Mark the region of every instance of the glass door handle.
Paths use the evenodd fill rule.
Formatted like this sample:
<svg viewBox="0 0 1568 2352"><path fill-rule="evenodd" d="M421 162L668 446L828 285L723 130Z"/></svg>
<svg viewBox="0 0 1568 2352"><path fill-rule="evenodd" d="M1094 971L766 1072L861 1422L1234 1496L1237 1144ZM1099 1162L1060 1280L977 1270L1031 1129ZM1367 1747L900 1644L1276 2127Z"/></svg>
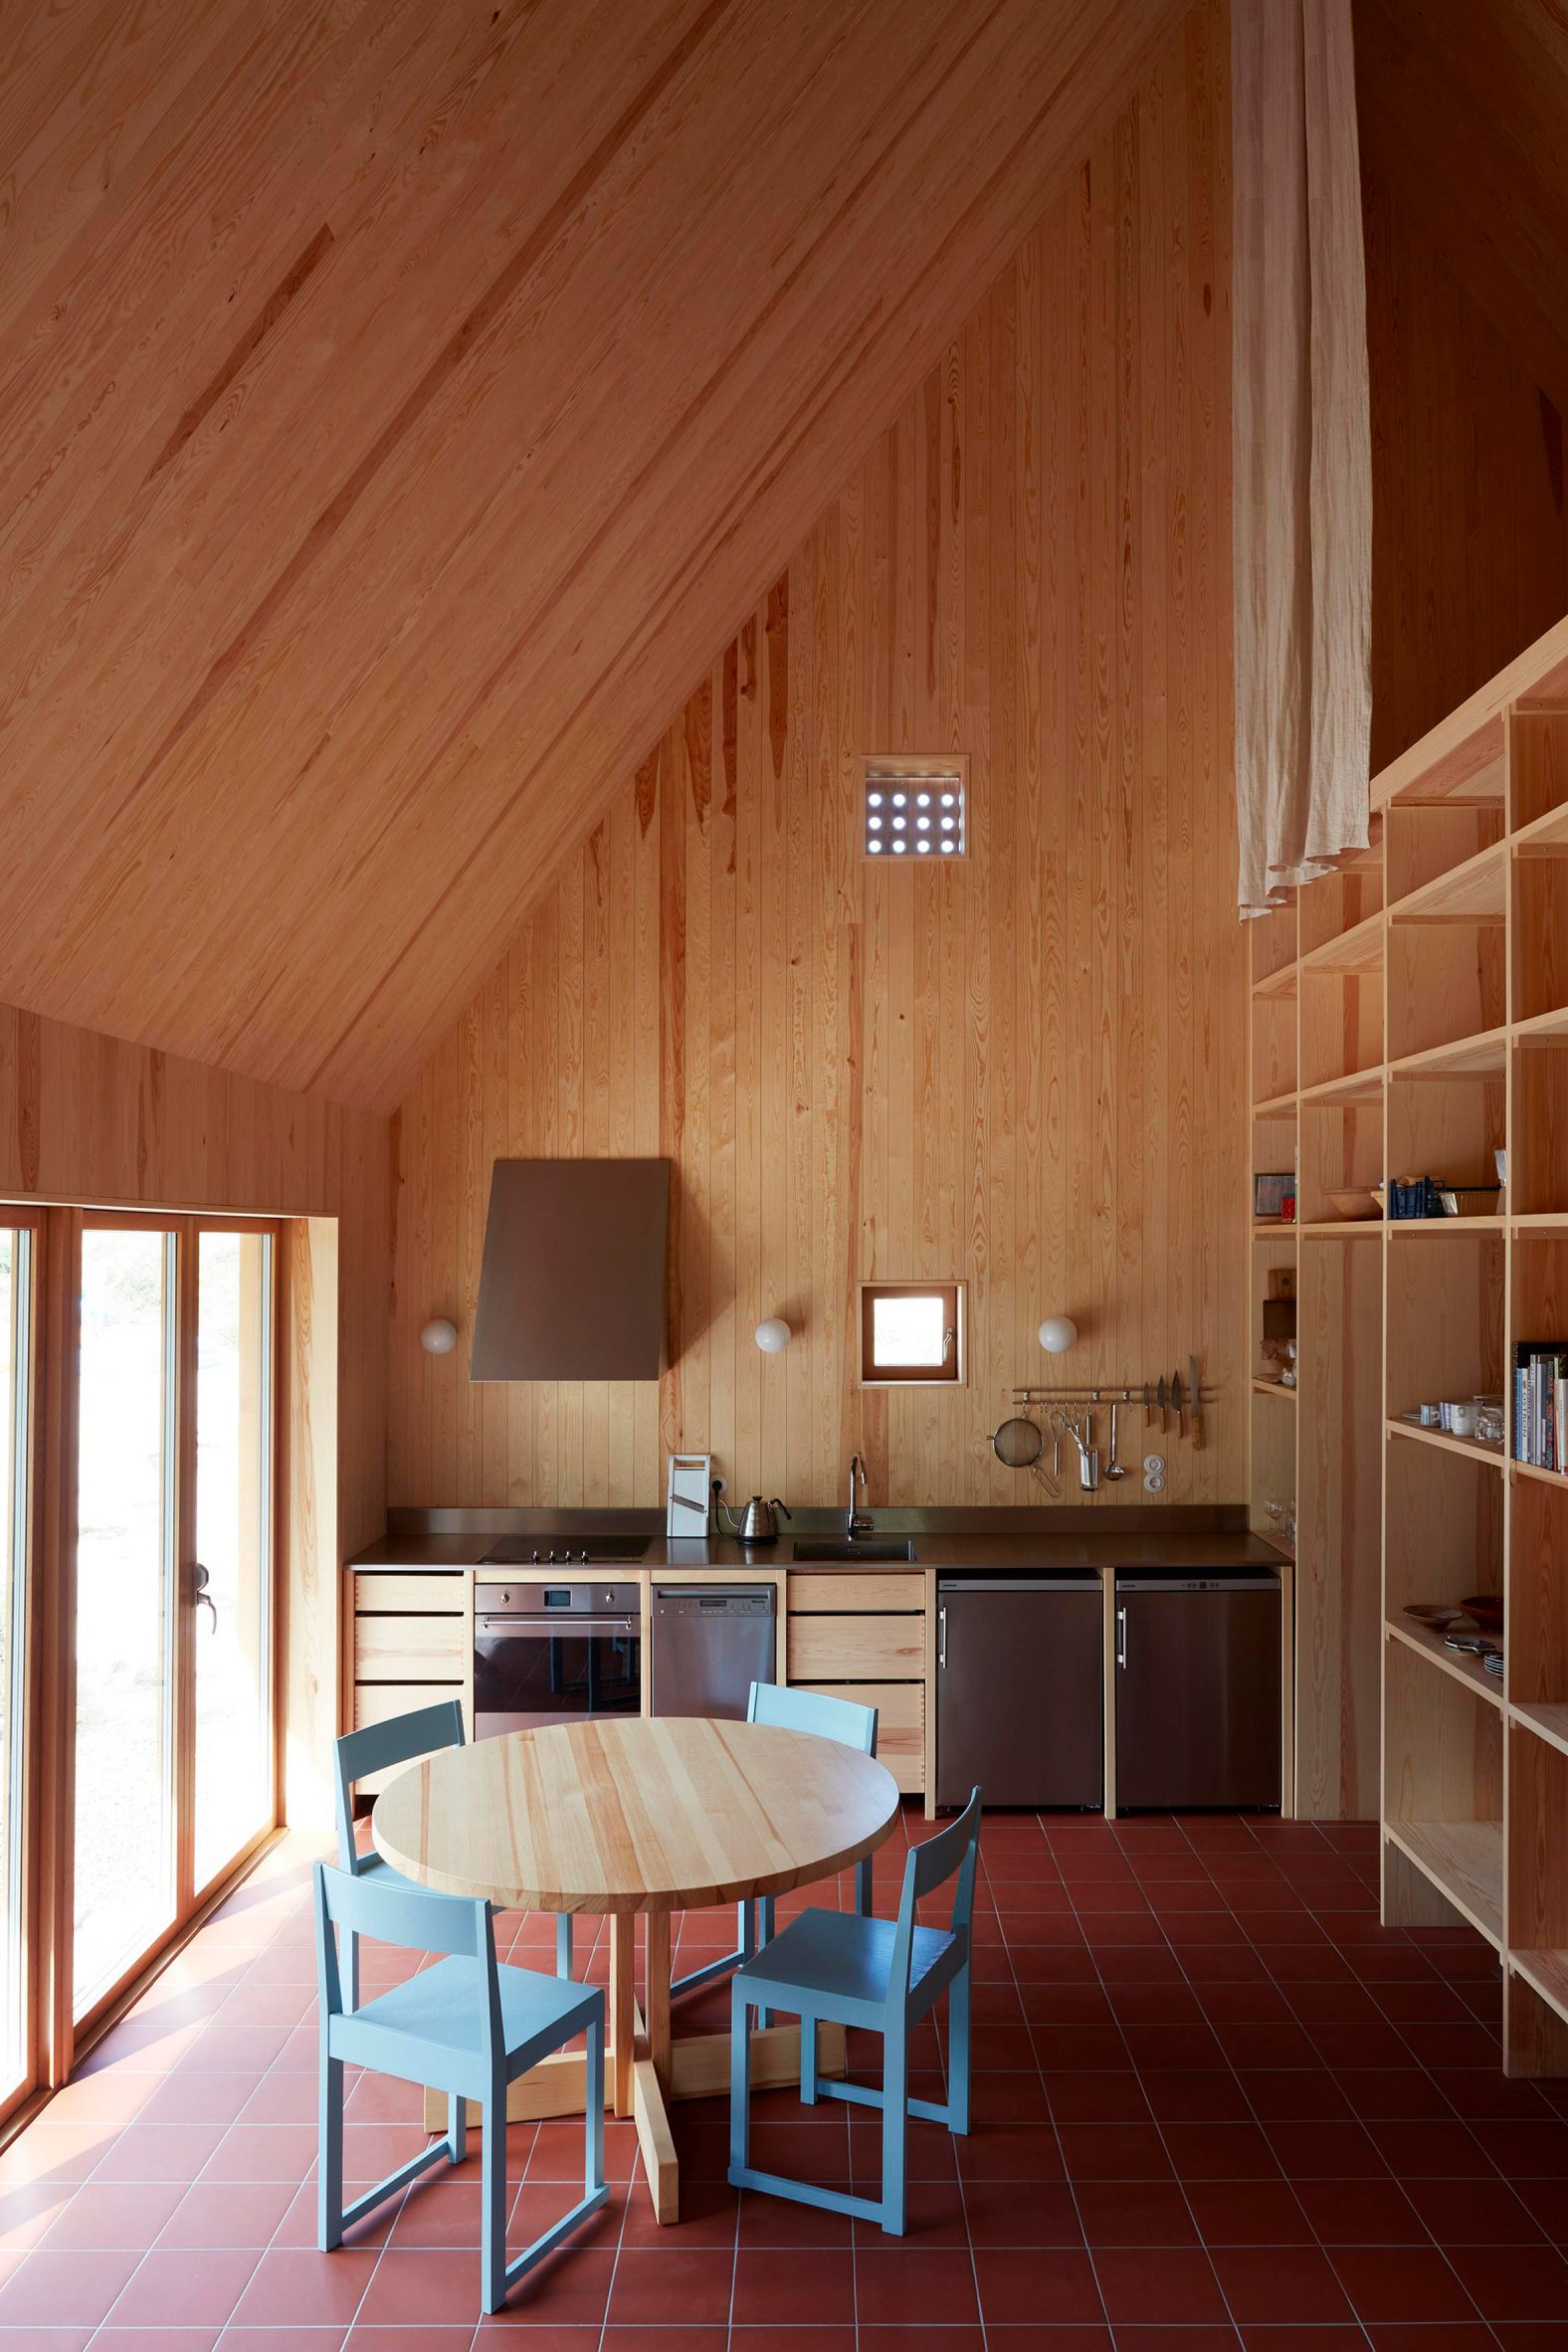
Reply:
<svg viewBox="0 0 1568 2352"><path fill-rule="evenodd" d="M218 1616L215 1604L208 1589L210 1582L210 1573L204 1565L198 1562L192 1565L193 1602L198 1608L204 1606L211 1612L213 1632L217 1632Z"/></svg>

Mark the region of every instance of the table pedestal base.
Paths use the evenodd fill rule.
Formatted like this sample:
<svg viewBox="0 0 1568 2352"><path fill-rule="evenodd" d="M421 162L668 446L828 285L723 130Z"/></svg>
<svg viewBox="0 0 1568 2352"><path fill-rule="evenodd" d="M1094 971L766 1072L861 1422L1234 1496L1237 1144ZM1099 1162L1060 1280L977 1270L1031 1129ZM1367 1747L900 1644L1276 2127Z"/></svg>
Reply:
<svg viewBox="0 0 1568 2352"><path fill-rule="evenodd" d="M650 2015L646 2024L634 1996L632 1919L612 1916L606 2110L634 2120L656 2219L665 2225L679 2220L679 2168L669 2124L668 2100L724 2095L729 2085L730 2042L726 2031L673 2039L670 2015L669 1914L648 1914L647 1983ZM507 2121L545 2120L584 2113L586 2058L580 2051L547 2058L509 2086ZM801 2028L792 2022L754 2031L750 2038L750 2079L754 2089L799 2083ZM848 2071L844 2027L827 2023L818 2028L818 2069L825 2078ZM448 2129L447 2094L426 2089L424 2119L429 2133ZM470 2104L470 2121L477 2124L481 2110Z"/></svg>

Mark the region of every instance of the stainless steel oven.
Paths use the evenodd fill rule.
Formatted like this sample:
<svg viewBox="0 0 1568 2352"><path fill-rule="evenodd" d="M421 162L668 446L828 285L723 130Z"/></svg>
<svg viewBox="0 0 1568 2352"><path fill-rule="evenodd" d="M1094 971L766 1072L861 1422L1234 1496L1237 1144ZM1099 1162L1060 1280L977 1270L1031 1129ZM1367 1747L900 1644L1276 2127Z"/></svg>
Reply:
<svg viewBox="0 0 1568 2352"><path fill-rule="evenodd" d="M480 1738L546 1725L641 1712L641 1637L640 1588L635 1582L531 1581L475 1584L475 1732Z"/></svg>

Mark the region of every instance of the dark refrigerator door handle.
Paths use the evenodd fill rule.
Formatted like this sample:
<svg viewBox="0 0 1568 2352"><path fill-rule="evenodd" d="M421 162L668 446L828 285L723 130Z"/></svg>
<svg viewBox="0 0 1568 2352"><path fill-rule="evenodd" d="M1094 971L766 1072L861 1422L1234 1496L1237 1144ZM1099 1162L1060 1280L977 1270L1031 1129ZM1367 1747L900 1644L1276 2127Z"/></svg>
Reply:
<svg viewBox="0 0 1568 2352"><path fill-rule="evenodd" d="M939 1669L946 1667L947 1618L947 1610L944 1604L938 1611L938 1649L937 1662Z"/></svg>
<svg viewBox="0 0 1568 2352"><path fill-rule="evenodd" d="M1127 1651L1128 1613L1125 1605L1118 1605L1115 1612L1117 1628L1116 1666L1125 1670L1128 1662Z"/></svg>

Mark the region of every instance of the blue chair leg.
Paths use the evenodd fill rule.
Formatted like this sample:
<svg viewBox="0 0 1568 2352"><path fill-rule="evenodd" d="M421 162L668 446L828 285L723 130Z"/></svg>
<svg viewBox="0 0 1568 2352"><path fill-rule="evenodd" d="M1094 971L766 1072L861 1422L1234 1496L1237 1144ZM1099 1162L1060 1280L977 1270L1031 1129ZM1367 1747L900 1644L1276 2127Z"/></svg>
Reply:
<svg viewBox="0 0 1568 2352"><path fill-rule="evenodd" d="M483 2118L482 2233L482 2276L484 2308L490 2314L502 2309L506 2293L506 2255L504 2235L506 2214L506 2080L498 2068L491 2080Z"/></svg>
<svg viewBox="0 0 1568 2352"><path fill-rule="evenodd" d="M743 1985L735 1983L732 1993L730 2089L730 2176L749 2165L749 2044L748 2023L749 2005L745 1998Z"/></svg>
<svg viewBox="0 0 1568 2352"><path fill-rule="evenodd" d="M775 1932L775 1897L762 1895L757 1902L756 1948L760 1950L773 1939ZM771 2014L765 2010L758 2009L758 2029L765 2029L772 2024Z"/></svg>
<svg viewBox="0 0 1568 2352"><path fill-rule="evenodd" d="M349 1930L343 1936L341 1975L344 2014L356 2012L360 2005L360 1969L359 1938L356 1932Z"/></svg>
<svg viewBox="0 0 1568 2352"><path fill-rule="evenodd" d="M605 2188L604 2150L605 2146L605 2030L602 2020L589 2026L586 2039L585 2197L592 2197Z"/></svg>
<svg viewBox="0 0 1568 2352"><path fill-rule="evenodd" d="M867 1857L856 1867L856 1910L860 1915L870 1917L873 1913L873 1878L871 1858Z"/></svg>
<svg viewBox="0 0 1568 2352"><path fill-rule="evenodd" d="M465 2161L467 2150L467 2101L462 2095L453 2092L449 2097L449 2125L447 2139L450 2160L455 2165Z"/></svg>
<svg viewBox="0 0 1568 2352"><path fill-rule="evenodd" d="M817 2025L815 2018L802 2015L800 2022L800 2096L803 2104L812 2105L818 2103L818 2058Z"/></svg>
<svg viewBox="0 0 1568 2352"><path fill-rule="evenodd" d="M969 2127L970 2093L970 2019L971 2003L970 1968L967 1962L952 1982L949 1992L949 2043L947 2123L950 2130L959 2134L967 2134Z"/></svg>
<svg viewBox="0 0 1568 2352"><path fill-rule="evenodd" d="M318 2111L318 2245L323 2254L341 2247L343 2227L343 2061L325 2057L324 2050L320 2060Z"/></svg>
<svg viewBox="0 0 1568 2352"><path fill-rule="evenodd" d="M571 1979L573 1971L573 1925L572 1914L563 1912L557 1915L556 1928L556 1976L562 1980Z"/></svg>
<svg viewBox="0 0 1568 2352"><path fill-rule="evenodd" d="M884 2045L884 2076L882 2096L882 2227L884 2233L903 2236L905 2225L905 2151L908 2055L906 2042L889 2038Z"/></svg>

